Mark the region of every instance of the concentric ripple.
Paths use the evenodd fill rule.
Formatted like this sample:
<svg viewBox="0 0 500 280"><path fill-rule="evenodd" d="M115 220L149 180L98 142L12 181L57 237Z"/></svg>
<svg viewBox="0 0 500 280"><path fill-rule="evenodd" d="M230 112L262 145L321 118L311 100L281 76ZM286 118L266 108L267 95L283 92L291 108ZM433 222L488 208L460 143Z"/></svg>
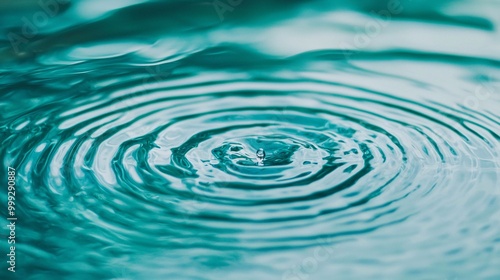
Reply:
<svg viewBox="0 0 500 280"><path fill-rule="evenodd" d="M16 52L0 44L0 125L2 170L16 168L17 261L19 279L287 279L500 279L500 246L500 102L499 89L498 19L492 1L443 1L422 6L403 0L404 12L372 12L390 7L371 1L243 1L220 17L213 6L220 1L130 1L111 2L97 9L81 1L71 1L60 7L65 18L53 17ZM27 28L0 21L0 27L7 35ZM11 9L15 15L30 8L31 0Z"/></svg>
<svg viewBox="0 0 500 280"><path fill-rule="evenodd" d="M368 240L375 240L383 228L393 228L395 240L408 238L407 230L418 232L419 220L426 227L435 227L449 218L467 220L469 215L479 215L488 209L484 203L498 199L498 189L487 188L498 182L498 117L468 110L467 116L436 102L418 102L412 99L396 98L368 87L327 80L312 71L290 79L281 78L251 79L237 74L225 76L207 71L203 74L173 76L160 83L143 84L143 91L131 86L133 76L125 83L95 79L96 97L77 92L74 97L78 106L70 106L63 100L49 110L37 108L20 118L12 118L4 129L6 150L1 155L19 169L23 183L19 184L25 194L20 200L32 216L24 218L35 224L50 220L51 227L40 226L49 234L65 227L74 227L70 244L82 238L105 248L96 258L108 258L114 254L130 254L131 246L157 254L163 250L200 250L201 257L210 259L214 251L250 252L283 250L314 246L321 237L340 243L368 235ZM31 244L29 255L34 258L47 254L51 247L72 247L49 239L42 248ZM491 229L482 231L481 238L495 238ZM482 197L472 201L459 198L472 193ZM448 229L435 229L434 234L446 236ZM442 251L452 250L453 246L444 241ZM459 217L448 211L468 211ZM38 239L34 232L26 235L27 239ZM435 211L448 213L440 218L435 217ZM467 254L461 254L457 261L466 261ZM75 261L83 263L87 259L76 257ZM142 268L129 268L136 273ZM487 248L477 247L478 252Z"/></svg>

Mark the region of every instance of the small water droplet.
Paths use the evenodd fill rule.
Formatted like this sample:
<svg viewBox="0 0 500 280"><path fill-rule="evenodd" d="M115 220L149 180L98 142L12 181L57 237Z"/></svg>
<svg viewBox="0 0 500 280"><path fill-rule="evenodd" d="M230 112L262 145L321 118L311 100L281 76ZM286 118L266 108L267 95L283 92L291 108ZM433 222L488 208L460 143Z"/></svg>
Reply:
<svg viewBox="0 0 500 280"><path fill-rule="evenodd" d="M259 160L263 160L266 154L265 153L264 149L260 148L259 148L256 153L256 155Z"/></svg>

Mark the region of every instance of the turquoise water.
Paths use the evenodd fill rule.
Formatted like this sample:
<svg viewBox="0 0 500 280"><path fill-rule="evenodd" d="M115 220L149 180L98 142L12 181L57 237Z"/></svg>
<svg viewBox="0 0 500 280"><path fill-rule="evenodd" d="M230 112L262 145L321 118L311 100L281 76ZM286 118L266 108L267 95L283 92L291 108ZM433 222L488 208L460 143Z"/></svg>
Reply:
<svg viewBox="0 0 500 280"><path fill-rule="evenodd" d="M499 1L291 1L280 0L160 1L132 0L110 1L23 1L0 3L0 123L2 186L0 212L6 226L15 215L15 272L9 271L9 228L0 231L1 279L437 279L500 279L500 94L500 34ZM10 215L8 185L9 167L15 170L15 213Z"/></svg>

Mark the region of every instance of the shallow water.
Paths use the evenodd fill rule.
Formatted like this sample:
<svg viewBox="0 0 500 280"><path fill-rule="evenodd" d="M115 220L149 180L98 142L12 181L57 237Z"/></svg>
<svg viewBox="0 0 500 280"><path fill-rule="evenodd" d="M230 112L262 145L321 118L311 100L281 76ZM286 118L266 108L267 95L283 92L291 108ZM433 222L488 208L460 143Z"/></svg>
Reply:
<svg viewBox="0 0 500 280"><path fill-rule="evenodd" d="M500 142L499 1L335 1L183 1L58 1L51 6L28 0L0 5L0 26L3 35L0 47L0 122L2 175L10 166L16 170L16 273L9 272L3 259L1 279L337 279L500 279ZM9 253L8 231L4 229L0 249ZM7 187L2 192L2 216L7 218Z"/></svg>

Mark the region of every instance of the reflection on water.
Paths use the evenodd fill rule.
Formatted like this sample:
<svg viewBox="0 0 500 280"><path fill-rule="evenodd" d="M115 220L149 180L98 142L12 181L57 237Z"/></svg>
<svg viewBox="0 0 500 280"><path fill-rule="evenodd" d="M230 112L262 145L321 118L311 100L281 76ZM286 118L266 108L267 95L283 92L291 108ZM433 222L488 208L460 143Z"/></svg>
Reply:
<svg viewBox="0 0 500 280"><path fill-rule="evenodd" d="M492 1L262 1L237 0L195 1L37 1L0 2L0 96L2 144L0 154L2 169L16 168L16 258L16 274L2 268L1 278L36 279L265 279L494 279L500 278L500 193L499 176L500 86L499 17L500 2ZM1 250L8 253L6 230ZM7 201L7 190L1 192L2 201Z"/></svg>

